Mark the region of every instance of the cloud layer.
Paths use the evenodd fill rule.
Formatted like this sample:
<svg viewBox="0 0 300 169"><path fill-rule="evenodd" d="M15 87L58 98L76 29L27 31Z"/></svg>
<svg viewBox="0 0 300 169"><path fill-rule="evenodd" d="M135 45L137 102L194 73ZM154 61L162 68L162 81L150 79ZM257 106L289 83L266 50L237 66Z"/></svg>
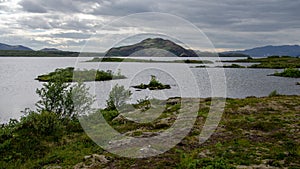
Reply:
<svg viewBox="0 0 300 169"><path fill-rule="evenodd" d="M175 0L156 1L144 0L40 0L9 0L0 2L0 34L1 42L11 44L22 44L37 49L45 47L54 47L66 50L72 50L79 51L90 37L97 32L98 35L105 35L109 34L114 35L126 34L129 30L139 32L144 32L140 27L138 31L133 28L128 29L129 26L125 24L120 24L109 30L100 29L103 25L107 24L113 20L131 14L145 12L156 12L169 13L181 17L194 24L206 34L218 50L227 50L248 48L265 45L295 44L299 44L300 34L300 23L298 18L300 13L300 1L288 0L254 0L250 1L230 0L225 1L221 0L208 1L188 0L183 1ZM152 22L159 26L166 22L166 20L151 20L151 18L145 18L141 23ZM102 45L89 48L89 50L97 51L106 50L108 46ZM101 39L101 36L97 36L101 44L105 44L105 39ZM181 29L181 25L177 25L176 29Z"/></svg>

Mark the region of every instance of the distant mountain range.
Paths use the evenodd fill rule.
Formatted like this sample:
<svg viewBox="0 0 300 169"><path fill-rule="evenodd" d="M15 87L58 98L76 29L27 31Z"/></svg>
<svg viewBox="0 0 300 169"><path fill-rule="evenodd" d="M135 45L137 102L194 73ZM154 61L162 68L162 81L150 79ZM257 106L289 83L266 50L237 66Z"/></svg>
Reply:
<svg viewBox="0 0 300 169"><path fill-rule="evenodd" d="M184 48L177 44L169 40L167 40L160 38L148 38L138 43L131 45L112 48L111 49L107 51L106 56L169 56L190 57L197 57L197 55L193 50L189 50Z"/></svg>
<svg viewBox="0 0 300 169"><path fill-rule="evenodd" d="M32 49L21 45L14 45L16 46L6 44L0 43L0 50L14 50L29 51L34 51Z"/></svg>
<svg viewBox="0 0 300 169"><path fill-rule="evenodd" d="M195 51L183 48L183 47L169 40L164 39L160 38L148 38L138 43L131 45L112 48L106 52L105 56L168 56L172 55L173 56L185 57L206 56L215 56L217 55L207 52ZM244 50L230 51L219 53L220 57L245 57L249 56L254 57L264 57L276 55L281 56L293 56L295 57L300 56L300 45L289 45L273 46L269 45L269 46L258 47ZM11 55L24 55L19 52L30 52L35 51L28 47L20 45L11 45L0 43L0 52L0 56L10 56L10 52L3 52L6 51L20 51L16 54L14 53ZM45 48L38 51L45 52L55 52L68 53L66 54L73 53L78 53L79 52L66 52L59 50L55 48Z"/></svg>
<svg viewBox="0 0 300 169"><path fill-rule="evenodd" d="M0 43L0 50L4 50L19 51L34 51L34 50L28 47L20 45L10 45L2 43ZM47 52L62 51L55 48L44 48L38 51L42 51Z"/></svg>
<svg viewBox="0 0 300 169"><path fill-rule="evenodd" d="M295 57L300 56L300 46L298 45L289 45L273 46L269 45L269 46L258 47L251 49L242 50L236 51L223 52L223 54L234 53L239 53L249 55L252 57L264 57L276 55L281 56L293 56Z"/></svg>

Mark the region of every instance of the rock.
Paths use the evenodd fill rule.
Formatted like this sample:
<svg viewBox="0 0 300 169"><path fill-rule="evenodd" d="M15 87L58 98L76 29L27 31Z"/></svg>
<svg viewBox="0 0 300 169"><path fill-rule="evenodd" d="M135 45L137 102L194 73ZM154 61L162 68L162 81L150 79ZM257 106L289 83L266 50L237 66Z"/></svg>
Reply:
<svg viewBox="0 0 300 169"><path fill-rule="evenodd" d="M117 122L123 124L127 124L125 123L129 120L126 118L121 114L120 114L111 121L113 122Z"/></svg>
<svg viewBox="0 0 300 169"><path fill-rule="evenodd" d="M142 155L142 157L146 157L151 156L156 154L160 154L163 153L151 147L151 145L147 145L149 146L146 146L140 149L140 151Z"/></svg>
<svg viewBox="0 0 300 169"><path fill-rule="evenodd" d="M89 155L86 155L88 156L84 156L84 160L87 160L91 158L93 156Z"/></svg>
<svg viewBox="0 0 300 169"><path fill-rule="evenodd" d="M90 155L84 156L84 162L81 162L77 164L72 168L76 169L87 169L102 168L100 167L104 164L106 164L110 161L103 155L94 154Z"/></svg>
<svg viewBox="0 0 300 169"><path fill-rule="evenodd" d="M92 157L96 160L102 163L102 164L106 164L110 161L107 159L105 159L107 158L103 155L93 154Z"/></svg>
<svg viewBox="0 0 300 169"><path fill-rule="evenodd" d="M207 158L207 155L203 152L202 152L198 154L198 157L201 158Z"/></svg>
<svg viewBox="0 0 300 169"><path fill-rule="evenodd" d="M171 97L173 98L169 98L166 103L170 105L175 105L181 102L181 98L179 97Z"/></svg>

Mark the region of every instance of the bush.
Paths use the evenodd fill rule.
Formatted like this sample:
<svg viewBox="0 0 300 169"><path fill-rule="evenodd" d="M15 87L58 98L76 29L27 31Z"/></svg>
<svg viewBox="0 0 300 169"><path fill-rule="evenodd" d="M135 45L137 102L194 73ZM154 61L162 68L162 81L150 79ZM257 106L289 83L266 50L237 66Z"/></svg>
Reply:
<svg viewBox="0 0 300 169"><path fill-rule="evenodd" d="M26 133L30 133L33 136L39 138L46 138L50 137L55 139L61 136L63 132L63 128L62 123L57 114L51 112L43 111L41 114L34 112L29 113L26 117L22 117L18 126L17 130L22 130Z"/></svg>
<svg viewBox="0 0 300 169"><path fill-rule="evenodd" d="M57 114L49 112L45 112L39 113L31 111L27 116L21 118L20 122L13 120L7 125L1 128L0 137L1 142L0 147L0 158L4 160L9 161L17 160L21 162L31 158L40 158L46 154L48 150L46 143L48 141L52 141L57 142L59 138L61 138L63 134L64 128Z"/></svg>
<svg viewBox="0 0 300 169"><path fill-rule="evenodd" d="M78 83L72 86L66 83L61 79L59 78L44 84L41 89L37 89L36 92L41 98L36 104L38 112L52 112L58 115L59 118L64 119L75 119L80 113L84 113L90 109L90 107L94 101L94 97L88 93L88 89L82 82L78 82Z"/></svg>
<svg viewBox="0 0 300 169"><path fill-rule="evenodd" d="M114 110L109 110L111 111L103 111L101 112L105 120L109 122L113 120L113 119L119 115L118 111Z"/></svg>
<svg viewBox="0 0 300 169"><path fill-rule="evenodd" d="M123 87L125 86L119 86L117 83L112 89L110 93L109 94L109 99L105 102L107 102L106 109L109 110L114 110L121 107L125 105L126 101L130 98L132 94L130 90L127 90Z"/></svg>
<svg viewBox="0 0 300 169"><path fill-rule="evenodd" d="M272 97L279 96L278 92L276 91L278 90L273 90L268 96L268 97Z"/></svg>
<svg viewBox="0 0 300 169"><path fill-rule="evenodd" d="M196 169L199 162L199 160L195 159L190 155L188 155L184 153L180 152L181 153L180 156L180 162L177 166L178 169Z"/></svg>
<svg viewBox="0 0 300 169"><path fill-rule="evenodd" d="M230 166L227 161L227 160L220 158L216 158L218 159L214 159L211 163L211 164L205 167L202 168L206 169L232 169L235 167Z"/></svg>

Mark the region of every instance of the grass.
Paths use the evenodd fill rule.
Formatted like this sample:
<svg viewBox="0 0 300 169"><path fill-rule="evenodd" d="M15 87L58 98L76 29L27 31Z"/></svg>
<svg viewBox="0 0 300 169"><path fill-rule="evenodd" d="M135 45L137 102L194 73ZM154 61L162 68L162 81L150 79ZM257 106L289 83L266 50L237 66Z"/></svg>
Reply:
<svg viewBox="0 0 300 169"><path fill-rule="evenodd" d="M118 72L117 74L113 74L113 72L109 70L105 71L101 70L101 71L93 69L91 70L74 70L74 68L72 67L66 67L68 68L60 69L56 69L54 72L50 72L49 74L41 75L40 75L35 79L42 82L46 82L60 78L61 79L66 82L81 81L103 81L115 79L122 79L127 78L124 76L120 74L122 73Z"/></svg>
<svg viewBox="0 0 300 169"><path fill-rule="evenodd" d="M45 137L43 133L37 132L27 125L32 123L42 125L36 122L37 117L33 118L24 118L25 122L12 121L0 128L0 168L41 168L49 166L59 166L63 168L72 168L79 163L90 163L83 158L92 154L100 154L106 156L110 163L104 164L98 163L95 168L190 168L204 168L208 169L217 168L234 168L238 166L259 167L298 168L300 167L300 135L296 133L300 130L300 114L299 110L300 100L300 96L276 96L258 98L254 97L242 99L227 99L224 113L218 127L211 137L204 144L199 144L199 140L198 136L201 130L209 111L211 99L200 99L200 107L197 119L192 130L178 145L164 153L154 157L139 159L124 158L107 152L98 146L81 130L79 122L67 123L59 122L60 126L57 130L61 132L55 137ZM137 123L129 121L123 123L112 120L119 114L117 112L104 110L97 112L103 114L110 125L119 131L125 134L130 134L135 137L143 137L145 132L152 132L163 131L175 122L180 106L180 102L176 104L167 104L165 110L157 119L150 123ZM161 121L166 119L174 119L165 124L163 127L158 125ZM77 128L77 130L68 130L71 128Z"/></svg>

